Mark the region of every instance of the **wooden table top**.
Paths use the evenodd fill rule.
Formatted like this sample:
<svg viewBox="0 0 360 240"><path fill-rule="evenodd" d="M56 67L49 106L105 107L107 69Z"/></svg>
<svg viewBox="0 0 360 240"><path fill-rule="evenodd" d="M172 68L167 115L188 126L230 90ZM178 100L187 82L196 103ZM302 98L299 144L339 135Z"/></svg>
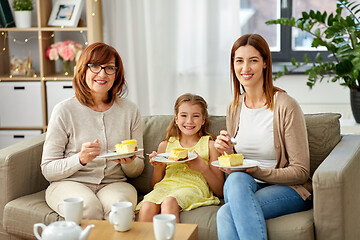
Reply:
<svg viewBox="0 0 360 240"><path fill-rule="evenodd" d="M124 239L139 240L143 239L150 240L155 240L152 222L132 222L131 229L126 232L120 232L115 230L113 226L109 221L105 220L87 220L83 219L81 223L81 227L84 228L88 225L93 224L96 226L90 230L90 234L88 240L99 240L103 239L110 240L120 240ZM181 224L176 224L176 228L174 240L198 240L198 224L189 224L179 223Z"/></svg>

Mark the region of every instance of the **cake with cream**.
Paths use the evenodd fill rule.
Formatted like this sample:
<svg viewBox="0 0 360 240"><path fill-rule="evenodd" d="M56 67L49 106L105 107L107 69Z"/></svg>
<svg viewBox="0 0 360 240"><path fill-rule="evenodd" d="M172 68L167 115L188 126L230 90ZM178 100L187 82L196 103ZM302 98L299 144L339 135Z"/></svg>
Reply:
<svg viewBox="0 0 360 240"><path fill-rule="evenodd" d="M169 158L169 160L177 161L182 160L184 160L188 158L188 151L187 149L179 148L173 148L170 153Z"/></svg>
<svg viewBox="0 0 360 240"><path fill-rule="evenodd" d="M122 154L136 151L138 149L137 146L137 141L133 139L131 140L125 140L120 143L115 145L116 153L118 154Z"/></svg>
<svg viewBox="0 0 360 240"><path fill-rule="evenodd" d="M225 167L231 167L236 166L243 165L243 162L244 158L243 154L239 153L235 154L231 154L229 155L225 153L225 154L218 157L219 165Z"/></svg>

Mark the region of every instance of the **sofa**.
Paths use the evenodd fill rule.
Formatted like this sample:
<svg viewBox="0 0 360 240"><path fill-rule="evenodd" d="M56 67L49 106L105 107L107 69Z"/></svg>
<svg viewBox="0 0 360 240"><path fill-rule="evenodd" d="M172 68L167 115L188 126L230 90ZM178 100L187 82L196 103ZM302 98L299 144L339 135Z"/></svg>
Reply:
<svg viewBox="0 0 360 240"><path fill-rule="evenodd" d="M360 148L360 135L341 135L339 119L342 115L333 113L326 113L322 114L305 114L309 143L311 163L311 173L313 177L313 209L306 211L287 215L272 219L266 221L269 239L276 240L289 239L293 240L302 239L306 240L353 239L360 239L360 231L358 217L360 210ZM0 240L35 239L33 232L33 224L41 222L47 225L63 218L47 206L44 197L44 192L48 184L41 173L40 164L45 133L0 150ZM221 206L205 206L186 212L181 212L180 216L181 222L198 224L199 239L206 240L217 239L216 220L217 209ZM172 116L168 115L143 116L144 153L149 153L156 149L160 141L164 138L165 130L171 120ZM144 171L139 177L127 180L138 189L139 199L151 190L149 185L152 172L152 168L146 155ZM210 131L217 135L221 129L225 129L225 116L210 116Z"/></svg>

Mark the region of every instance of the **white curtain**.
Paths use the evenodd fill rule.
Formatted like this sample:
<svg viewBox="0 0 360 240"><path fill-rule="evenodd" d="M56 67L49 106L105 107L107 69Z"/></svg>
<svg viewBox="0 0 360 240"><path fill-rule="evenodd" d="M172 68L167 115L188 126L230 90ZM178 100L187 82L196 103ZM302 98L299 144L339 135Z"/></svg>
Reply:
<svg viewBox="0 0 360 240"><path fill-rule="evenodd" d="M128 84L128 93L127 97L138 105L142 115L173 114L173 106L177 97L188 92L200 95L208 102L210 115L225 115L226 107L233 97L230 79L230 51L233 43L240 35L239 12L239 0L102 0L103 12L103 24L104 42L111 45L117 49L124 63L126 80Z"/></svg>

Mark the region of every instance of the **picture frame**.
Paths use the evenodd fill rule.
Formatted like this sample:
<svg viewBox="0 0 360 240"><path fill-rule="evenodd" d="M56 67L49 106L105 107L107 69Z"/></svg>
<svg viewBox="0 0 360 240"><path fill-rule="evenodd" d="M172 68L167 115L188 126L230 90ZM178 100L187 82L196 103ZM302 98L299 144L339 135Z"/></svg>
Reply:
<svg viewBox="0 0 360 240"><path fill-rule="evenodd" d="M78 24L80 17L84 4L84 0L57 0L54 5L49 19L48 21L48 25L51 26L59 26L76 27Z"/></svg>

